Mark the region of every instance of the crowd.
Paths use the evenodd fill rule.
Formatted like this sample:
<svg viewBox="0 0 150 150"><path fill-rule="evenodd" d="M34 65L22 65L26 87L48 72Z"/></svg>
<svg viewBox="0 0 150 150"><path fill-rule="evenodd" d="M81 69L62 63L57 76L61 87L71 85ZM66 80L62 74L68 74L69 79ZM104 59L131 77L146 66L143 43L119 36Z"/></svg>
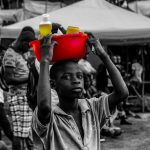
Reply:
<svg viewBox="0 0 150 150"><path fill-rule="evenodd" d="M90 33L88 33L89 37L87 41L88 48L95 47L95 53L102 61L97 70L86 59L86 57L80 60L69 60L59 61L51 65L53 50L56 43L51 40L51 35L41 39L41 51L42 57L40 63L38 62L33 53L33 52L28 43L36 39L34 31L31 27L24 27L15 41L9 45L1 58L1 71L3 68L3 73L1 73L0 86L0 124L1 128L12 143L12 150L24 150L26 148L30 150L34 150L36 149L33 138L33 130L39 136L43 144L43 148L47 150L52 149L93 149L100 149L100 141L102 141L102 136L110 136L114 138L122 134L121 128L114 125L115 119L120 119L120 125L124 124L131 125L132 123L127 120L127 116L130 115L138 117L138 115L134 114L128 107L128 89L123 78L127 75L121 63L121 56L109 56L104 49L100 42ZM139 68L142 71L140 64L134 61L132 67L133 73L131 77L134 86L139 86L141 76L137 73ZM5 100L9 104L9 108L11 113L12 122L12 126L11 126L5 111L4 106ZM53 24L53 29L52 33L57 33L58 29L65 35L65 29L58 24ZM4 145L3 141L0 145Z"/></svg>

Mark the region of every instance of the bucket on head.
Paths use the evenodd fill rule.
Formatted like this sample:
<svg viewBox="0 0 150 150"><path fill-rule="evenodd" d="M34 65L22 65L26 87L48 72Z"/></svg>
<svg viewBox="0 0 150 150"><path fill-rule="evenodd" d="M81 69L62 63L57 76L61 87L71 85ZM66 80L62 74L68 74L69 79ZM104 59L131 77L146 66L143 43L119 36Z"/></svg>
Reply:
<svg viewBox="0 0 150 150"><path fill-rule="evenodd" d="M54 46L54 48L52 62L61 61L59 60L74 59L80 59L84 57L86 53L86 41L88 37L88 35L81 32L80 33L72 34L70 34L56 35L52 37L52 40L57 42L58 44ZM34 51L34 53L38 61L42 60L41 59L40 42L40 40L36 40L31 42L30 43L30 47L32 47Z"/></svg>

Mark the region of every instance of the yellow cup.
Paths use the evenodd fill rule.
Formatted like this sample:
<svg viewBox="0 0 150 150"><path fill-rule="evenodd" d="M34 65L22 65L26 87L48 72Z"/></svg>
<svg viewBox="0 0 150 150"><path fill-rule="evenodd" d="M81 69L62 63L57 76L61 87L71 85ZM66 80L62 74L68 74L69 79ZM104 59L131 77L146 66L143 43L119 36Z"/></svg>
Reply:
<svg viewBox="0 0 150 150"><path fill-rule="evenodd" d="M45 36L52 33L52 24L40 24L39 26L40 36Z"/></svg>
<svg viewBox="0 0 150 150"><path fill-rule="evenodd" d="M70 34L79 33L80 32L80 28L79 27L69 26L68 25L66 34Z"/></svg>

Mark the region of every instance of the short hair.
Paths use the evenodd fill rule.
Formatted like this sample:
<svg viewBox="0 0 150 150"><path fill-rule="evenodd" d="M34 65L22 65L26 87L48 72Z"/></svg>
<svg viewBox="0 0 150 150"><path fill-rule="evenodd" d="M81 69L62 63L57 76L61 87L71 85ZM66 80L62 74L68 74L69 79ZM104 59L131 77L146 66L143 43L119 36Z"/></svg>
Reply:
<svg viewBox="0 0 150 150"><path fill-rule="evenodd" d="M28 31L25 31L21 33L19 39L20 37L21 42L22 41L30 42L36 40L35 36L32 32Z"/></svg>
<svg viewBox="0 0 150 150"><path fill-rule="evenodd" d="M70 62L76 63L78 66L78 61L80 60L74 59L68 59L66 60L58 61L52 65L51 69L50 70L50 79L51 79L55 80L57 77L58 72L63 69L63 65L64 66Z"/></svg>
<svg viewBox="0 0 150 150"><path fill-rule="evenodd" d="M34 29L30 26L26 26L22 28L21 33L25 31L29 31L33 33L35 36L35 33Z"/></svg>
<svg viewBox="0 0 150 150"><path fill-rule="evenodd" d="M34 29L33 28L29 26L24 26L26 27L23 27L18 37L19 43L21 39L21 41L24 41L30 42L36 40L35 33Z"/></svg>

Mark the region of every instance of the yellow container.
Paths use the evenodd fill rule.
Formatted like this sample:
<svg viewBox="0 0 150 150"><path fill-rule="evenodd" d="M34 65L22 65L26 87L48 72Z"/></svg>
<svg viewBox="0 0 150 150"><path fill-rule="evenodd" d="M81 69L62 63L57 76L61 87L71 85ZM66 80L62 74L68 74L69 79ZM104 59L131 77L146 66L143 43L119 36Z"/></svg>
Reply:
<svg viewBox="0 0 150 150"><path fill-rule="evenodd" d="M39 32L41 37L46 36L47 36L47 35L52 33L52 24L49 20L49 15L47 14L43 14L42 16L42 20L39 26Z"/></svg>
<svg viewBox="0 0 150 150"><path fill-rule="evenodd" d="M79 33L80 32L80 28L79 27L69 26L68 25L66 34L70 34Z"/></svg>

